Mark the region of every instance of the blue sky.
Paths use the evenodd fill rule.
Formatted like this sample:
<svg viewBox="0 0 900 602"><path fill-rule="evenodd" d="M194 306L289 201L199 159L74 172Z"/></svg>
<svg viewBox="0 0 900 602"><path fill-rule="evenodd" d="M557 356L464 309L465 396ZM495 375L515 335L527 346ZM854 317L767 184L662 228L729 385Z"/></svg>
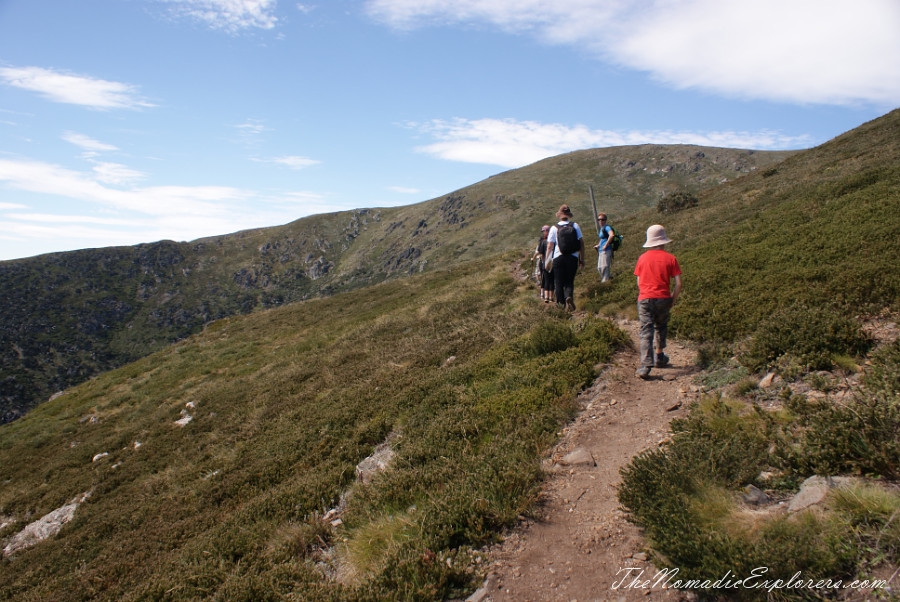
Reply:
<svg viewBox="0 0 900 602"><path fill-rule="evenodd" d="M900 2L893 0L367 0L0 0L0 261L58 251L170 239L179 241L286 223L311 214L357 208L405 205L440 196L499 172L577 149L647 143L685 143L768 150L810 148L900 106Z"/></svg>

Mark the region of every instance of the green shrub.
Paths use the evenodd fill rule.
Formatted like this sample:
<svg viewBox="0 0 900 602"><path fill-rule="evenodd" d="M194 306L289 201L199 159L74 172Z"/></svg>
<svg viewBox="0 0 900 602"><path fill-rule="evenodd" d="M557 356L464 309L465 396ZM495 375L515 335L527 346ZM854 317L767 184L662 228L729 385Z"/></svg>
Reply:
<svg viewBox="0 0 900 602"><path fill-rule="evenodd" d="M753 391L758 389L758 382L753 378L748 378L740 379L734 386L734 393L738 396L745 396Z"/></svg>
<svg viewBox="0 0 900 602"><path fill-rule="evenodd" d="M669 443L662 448L641 453L622 469L622 484L619 490L619 500L632 514L637 523L648 529L654 541L671 541L674 545L682 536L676 531L671 531L670 521L682 522L675 514L684 514L686 497L709 485L734 488L753 482L767 461L769 444L770 420L765 414L755 411L749 414L742 410L744 405L712 396L693 408L687 418L672 420L671 427L674 434ZM662 553L671 558L669 552L662 548Z"/></svg>
<svg viewBox="0 0 900 602"><path fill-rule="evenodd" d="M797 420L785 427L787 431L782 438L784 444L778 448L776 455L782 458L782 466L799 474L839 474L846 473L871 474L891 478L900 477L900 439L896 436L900 429L900 394L870 391L838 405L830 400L810 401L802 396L792 396L787 405Z"/></svg>
<svg viewBox="0 0 900 602"><path fill-rule="evenodd" d="M871 368L864 377L863 381L868 389L893 393L900 393L900 339L896 339L893 343L880 348L871 357Z"/></svg>
<svg viewBox="0 0 900 602"><path fill-rule="evenodd" d="M695 207L699 204L699 200L694 194L683 191L679 191L665 196L658 202L657 207L658 212L666 215L678 212L688 208Z"/></svg>
<svg viewBox="0 0 900 602"><path fill-rule="evenodd" d="M698 345L695 359L694 361L695 365L703 369L707 369L715 365L724 363L732 356L730 348L728 345L718 342L707 341Z"/></svg>
<svg viewBox="0 0 900 602"><path fill-rule="evenodd" d="M754 335L748 350L740 356L740 362L752 371L775 367L785 376L794 376L791 366L799 364L805 371L830 369L832 365L832 356L836 354L861 354L870 348L871 340L862 330L859 324L835 310L825 307L810 306L803 303L795 303L778 311L759 326ZM783 357L787 359L779 364Z"/></svg>
<svg viewBox="0 0 900 602"><path fill-rule="evenodd" d="M577 338L568 324L564 322L556 320L547 320L538 324L531 333L529 339L529 349L535 355L545 355L565 350L577 343Z"/></svg>
<svg viewBox="0 0 900 602"><path fill-rule="evenodd" d="M741 486L755 481L761 470L770 466L769 447L780 426L775 417L720 398L708 398L693 408L687 418L673 421L674 436L665 447L643 452L622 469L622 484L619 489L619 500L631 514L630 519L644 529L658 566L678 569L678 580L696 582L685 587L703 592L702 581L712 581L727 574L746 577L761 566L767 568L764 579L788 581L799 570L805 579L839 579L854 574L862 550L848 534L847 522L838 517L806 513L772 516L743 510L737 502ZM728 590L728 596L741 600L766 600L793 599L797 596L815 598L831 592L813 591L800 593L790 590L737 588ZM708 586L704 593L714 597L723 593Z"/></svg>

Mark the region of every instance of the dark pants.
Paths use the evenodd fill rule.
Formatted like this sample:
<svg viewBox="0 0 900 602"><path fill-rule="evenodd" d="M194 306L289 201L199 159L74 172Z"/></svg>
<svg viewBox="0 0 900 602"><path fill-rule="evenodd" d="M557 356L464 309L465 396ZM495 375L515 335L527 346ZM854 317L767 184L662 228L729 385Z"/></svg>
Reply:
<svg viewBox="0 0 900 602"><path fill-rule="evenodd" d="M638 301L638 314L640 325L640 347L641 367L654 367L654 333L656 337L657 347L660 351L666 347L668 322L672 305L672 298L657 298L655 299L645 299Z"/></svg>
<svg viewBox="0 0 900 602"><path fill-rule="evenodd" d="M579 261L577 256L571 255L562 255L553 259L553 267L552 271L554 280L555 288L556 301L558 305L565 306L565 302L567 298L574 298L574 280L577 272Z"/></svg>

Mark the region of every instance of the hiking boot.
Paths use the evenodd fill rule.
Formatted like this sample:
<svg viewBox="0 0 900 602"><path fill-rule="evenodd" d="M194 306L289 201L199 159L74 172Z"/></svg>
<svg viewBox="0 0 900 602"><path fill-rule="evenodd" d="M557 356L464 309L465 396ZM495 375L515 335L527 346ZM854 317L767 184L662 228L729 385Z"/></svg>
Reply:
<svg viewBox="0 0 900 602"><path fill-rule="evenodd" d="M647 366L642 366L636 370L636 376L642 379L646 379L650 377L651 367Z"/></svg>
<svg viewBox="0 0 900 602"><path fill-rule="evenodd" d="M566 300L566 306L568 310L573 312L576 311L576 307L571 297L567 297Z"/></svg>
<svg viewBox="0 0 900 602"><path fill-rule="evenodd" d="M669 358L666 354L662 353L656 353L655 366L659 368L667 366L669 363Z"/></svg>

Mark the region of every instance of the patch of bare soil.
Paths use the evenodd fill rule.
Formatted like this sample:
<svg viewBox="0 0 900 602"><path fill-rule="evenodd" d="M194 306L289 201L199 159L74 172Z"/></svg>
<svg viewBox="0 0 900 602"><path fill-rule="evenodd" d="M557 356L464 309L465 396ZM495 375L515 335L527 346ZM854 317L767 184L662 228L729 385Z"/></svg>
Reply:
<svg viewBox="0 0 900 602"><path fill-rule="evenodd" d="M472 602L566 602L652 600L676 601L686 597L675 589L634 587L634 580L643 569L643 579L650 579L658 571L647 559L640 530L626 520L617 500L619 470L644 449L656 447L669 436L669 421L685 414L690 401L701 393L692 380L698 369L693 366L694 352L672 340L666 351L670 358L670 367L654 369L647 381L634 376L639 357L634 349L621 352L580 397L581 411L545 464L550 474L543 491L537 519L523 519L518 528L488 552L489 563L488 577L483 587L468 599ZM624 321L619 325L630 334L636 350L638 346L638 322Z"/></svg>

